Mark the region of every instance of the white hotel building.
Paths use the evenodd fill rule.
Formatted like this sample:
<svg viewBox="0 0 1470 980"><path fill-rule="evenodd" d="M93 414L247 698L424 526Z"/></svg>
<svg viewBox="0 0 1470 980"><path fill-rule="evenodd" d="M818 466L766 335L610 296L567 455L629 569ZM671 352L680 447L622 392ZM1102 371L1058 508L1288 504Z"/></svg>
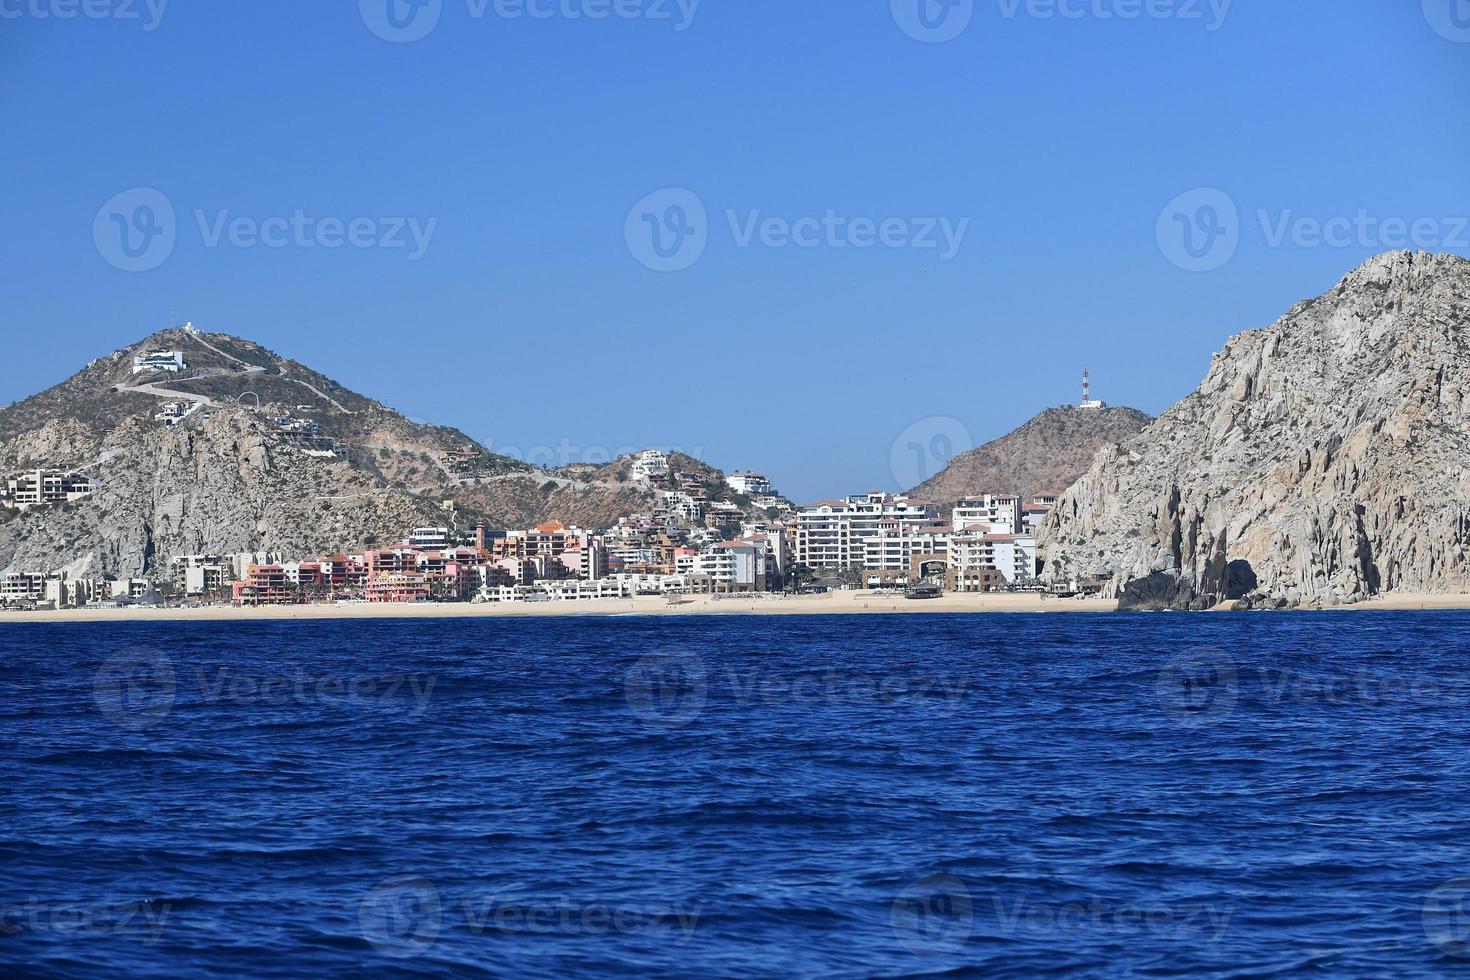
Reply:
<svg viewBox="0 0 1470 980"><path fill-rule="evenodd" d="M993 533L1002 534L1016 534L1022 532L1023 510L1020 498L1013 495L987 495L977 498L968 498L957 502L953 512L953 525L956 532L983 525Z"/></svg>
<svg viewBox="0 0 1470 980"><path fill-rule="evenodd" d="M835 500L823 501L800 509L796 516L794 560L813 568L843 569L863 567L867 560L867 540L884 531L892 533L934 524L939 516L933 504L899 495L872 492Z"/></svg>

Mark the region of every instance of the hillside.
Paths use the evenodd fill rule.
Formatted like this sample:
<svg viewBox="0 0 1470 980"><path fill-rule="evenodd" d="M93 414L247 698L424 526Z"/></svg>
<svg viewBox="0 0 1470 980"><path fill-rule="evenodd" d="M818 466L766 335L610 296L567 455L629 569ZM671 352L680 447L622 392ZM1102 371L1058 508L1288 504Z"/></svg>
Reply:
<svg viewBox="0 0 1470 980"><path fill-rule="evenodd" d="M1470 592L1470 374L1470 260L1397 251L1370 260L1323 296L1299 304L1273 326L1235 336L1218 355L1196 391L1123 446L1104 449L1086 475L1068 491L1044 528L1039 551L1048 577L1055 581L1104 575L1107 591L1134 608L1205 608L1230 599L1268 607L1355 602L1382 592Z"/></svg>
<svg viewBox="0 0 1470 980"><path fill-rule="evenodd" d="M944 470L911 491L916 496L947 506L967 496L988 493L1013 492L1027 499L1041 492L1059 493L1085 472L1100 448L1132 438L1150 422L1150 416L1130 408L1081 409L1073 406L1045 410L1021 427L1000 438L954 458Z"/></svg>
<svg viewBox="0 0 1470 980"><path fill-rule="evenodd" d="M443 502L454 501L461 523L484 519L493 526L517 527L547 519L603 525L634 509L646 509L654 497L647 490L554 479L516 460L493 454L460 431L417 423L301 364L240 338L176 327L94 360L69 380L0 411L0 474L43 468L79 471L98 482L96 494L72 504L0 513L0 570L124 576L158 572L176 554L271 550L293 555L329 552L394 540L415 524L444 523ZM133 371L135 357L157 351L179 351L185 359L183 371ZM170 404L189 413L172 425L157 417Z"/></svg>

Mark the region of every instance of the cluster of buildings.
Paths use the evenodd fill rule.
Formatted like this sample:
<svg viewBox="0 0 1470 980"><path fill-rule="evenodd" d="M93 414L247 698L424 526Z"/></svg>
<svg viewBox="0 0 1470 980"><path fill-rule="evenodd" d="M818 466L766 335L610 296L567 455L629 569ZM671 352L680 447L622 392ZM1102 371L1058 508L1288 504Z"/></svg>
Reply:
<svg viewBox="0 0 1470 980"><path fill-rule="evenodd" d="M796 507L775 493L767 476L743 470L728 476L722 489L704 477L674 472L667 454L650 450L633 457L632 475L659 488L652 513L627 516L599 532L552 522L523 530L420 526L394 545L292 560L277 553L201 554L175 557L163 579L110 581L72 579L61 573L0 575L0 604L52 603L57 607L95 603L161 601L161 594L184 601L229 601L242 607L318 601L411 602L517 602L699 593L724 594L858 586L869 588L937 587L961 593L1036 587L1037 531L1057 496L984 495L962 500L943 513L934 503L899 494L872 492ZM71 501L95 493L96 483L77 473L38 469L7 480L4 497L19 508ZM319 437L313 422L282 416L271 421L302 440Z"/></svg>
<svg viewBox="0 0 1470 980"><path fill-rule="evenodd" d="M814 570L861 570L863 584L871 588L936 583L953 592L979 592L1028 586L1037 577L1036 534L1044 517L1056 505L1056 495L1043 494L1026 501L1015 495L988 495L958 501L947 520L933 503L899 495L875 492L819 502L796 511L792 551L796 563Z"/></svg>

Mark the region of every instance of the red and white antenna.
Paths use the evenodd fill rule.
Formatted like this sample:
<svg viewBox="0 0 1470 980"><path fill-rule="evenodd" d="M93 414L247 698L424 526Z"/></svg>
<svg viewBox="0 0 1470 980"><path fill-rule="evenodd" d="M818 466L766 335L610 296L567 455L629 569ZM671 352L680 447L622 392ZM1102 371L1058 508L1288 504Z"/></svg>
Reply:
<svg viewBox="0 0 1470 980"><path fill-rule="evenodd" d="M1085 406L1091 402L1090 391L1090 375L1088 369L1084 366L1083 374L1082 403Z"/></svg>

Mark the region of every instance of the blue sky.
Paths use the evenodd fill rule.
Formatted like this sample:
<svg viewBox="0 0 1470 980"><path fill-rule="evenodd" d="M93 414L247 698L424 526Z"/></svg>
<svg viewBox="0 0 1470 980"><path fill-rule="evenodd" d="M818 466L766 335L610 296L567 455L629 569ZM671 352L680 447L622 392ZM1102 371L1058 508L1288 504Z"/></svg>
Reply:
<svg viewBox="0 0 1470 980"><path fill-rule="evenodd" d="M390 0L217 4L124 0L80 0L0 0L0 100L6 233L0 241L1 404L53 384L95 357L179 320L252 338L418 418L458 426L493 447L546 458L648 445L679 447L726 469L761 468L797 499L888 487L928 474L909 444L941 451L1001 435L1045 407L1075 400L1084 363L1101 398L1158 413L1194 388L1228 335L1268 323L1369 256L1404 243L1470 255L1470 1L1342 2L1338 0L976 0L918 11L919 0L701 0L430 0L422 11Z"/></svg>

